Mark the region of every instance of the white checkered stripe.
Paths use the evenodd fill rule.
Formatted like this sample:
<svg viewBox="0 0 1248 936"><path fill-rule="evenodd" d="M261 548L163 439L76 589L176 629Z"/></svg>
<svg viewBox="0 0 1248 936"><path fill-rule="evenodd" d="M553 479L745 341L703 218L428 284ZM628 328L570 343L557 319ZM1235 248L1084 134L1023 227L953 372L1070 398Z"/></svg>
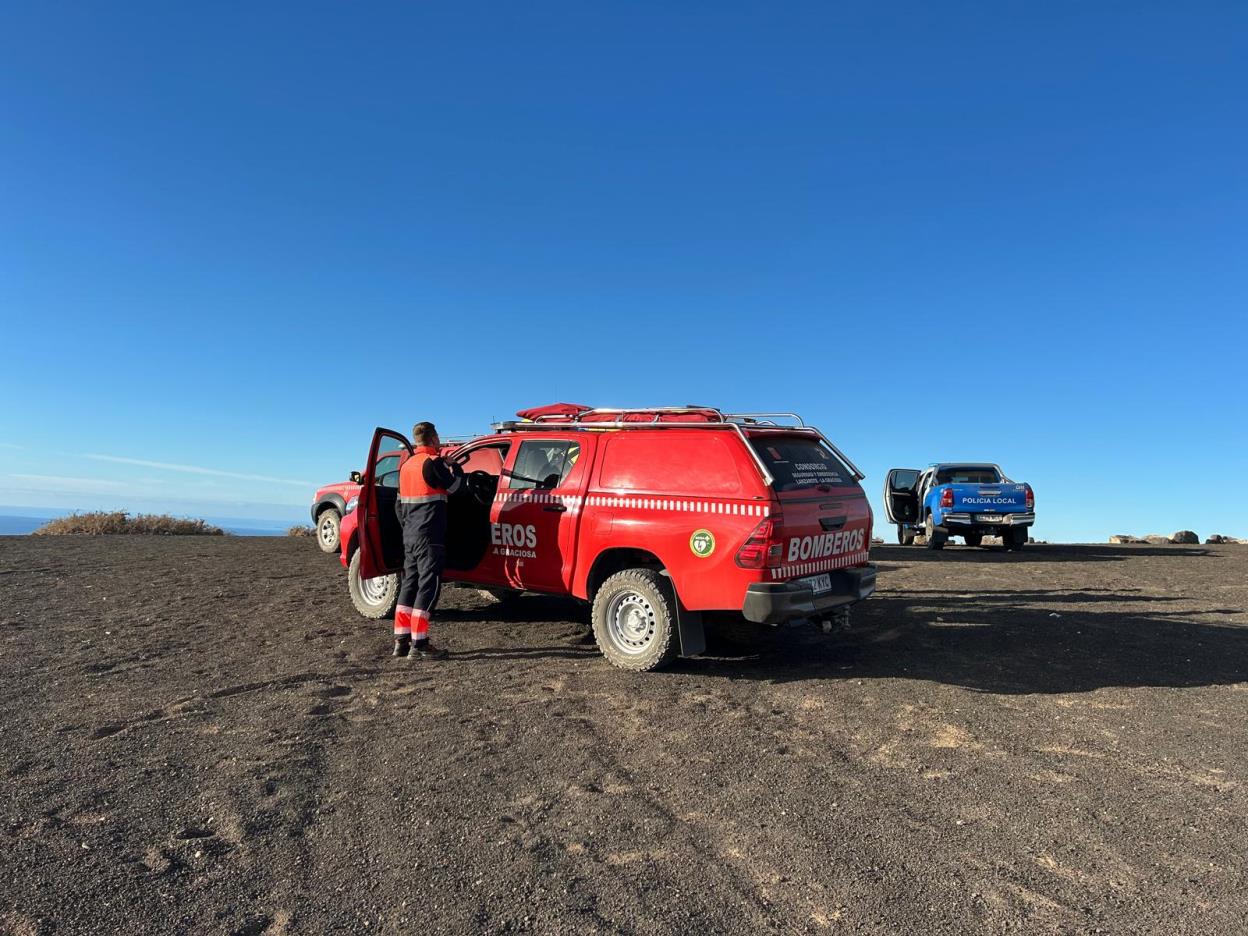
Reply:
<svg viewBox="0 0 1248 936"><path fill-rule="evenodd" d="M869 553L866 549L858 552L811 561L791 564L771 569L771 575L773 579L784 579L800 577L845 567L857 565L868 561Z"/></svg>
<svg viewBox="0 0 1248 936"><path fill-rule="evenodd" d="M649 511L765 518L771 513L769 504L685 498L620 495L565 495L547 492L527 490L499 491L494 499L506 507L524 503L539 504L560 504L572 511L585 507L595 507L622 510Z"/></svg>
<svg viewBox="0 0 1248 936"><path fill-rule="evenodd" d="M582 495L564 495L527 489L497 492L495 496L495 501L503 505L503 509L524 504L561 505L574 512L580 509L585 499Z"/></svg>
<svg viewBox="0 0 1248 936"><path fill-rule="evenodd" d="M587 497L587 505L617 509L647 511L659 511L763 518L769 516L770 506L766 504L686 498L630 496L591 495Z"/></svg>

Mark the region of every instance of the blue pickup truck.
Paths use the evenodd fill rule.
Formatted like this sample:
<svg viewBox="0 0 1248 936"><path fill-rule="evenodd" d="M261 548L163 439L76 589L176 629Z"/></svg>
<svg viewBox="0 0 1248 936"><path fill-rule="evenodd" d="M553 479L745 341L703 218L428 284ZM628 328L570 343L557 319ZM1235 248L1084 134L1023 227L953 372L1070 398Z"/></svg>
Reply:
<svg viewBox="0 0 1248 936"><path fill-rule="evenodd" d="M1011 481L996 464L936 463L923 470L895 468L889 472L885 484L884 501L888 519L897 525L899 544L912 545L917 536L923 536L928 549L942 549L950 536L962 536L968 546L980 546L984 535L999 535L1009 551L1021 550L1028 540L1028 530L1035 521L1034 494L1030 485Z"/></svg>

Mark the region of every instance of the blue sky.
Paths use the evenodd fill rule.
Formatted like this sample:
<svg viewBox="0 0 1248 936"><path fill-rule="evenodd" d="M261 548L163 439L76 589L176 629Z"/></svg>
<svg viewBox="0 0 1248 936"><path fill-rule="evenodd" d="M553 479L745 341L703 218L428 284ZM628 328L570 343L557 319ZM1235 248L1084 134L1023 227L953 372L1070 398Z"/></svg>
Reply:
<svg viewBox="0 0 1248 936"><path fill-rule="evenodd" d="M359 466L372 426L433 418L449 433L471 433L523 406L561 399L609 405L703 402L734 409L798 409L863 466L874 502L887 467L961 458L994 460L1037 488L1040 538L1096 541L1114 532L1248 532L1245 352L1248 348L1248 5L1228 4L376 4L4 4L0 47L0 321L8 350L0 378L0 505L150 509L277 521L300 518L315 486Z"/></svg>

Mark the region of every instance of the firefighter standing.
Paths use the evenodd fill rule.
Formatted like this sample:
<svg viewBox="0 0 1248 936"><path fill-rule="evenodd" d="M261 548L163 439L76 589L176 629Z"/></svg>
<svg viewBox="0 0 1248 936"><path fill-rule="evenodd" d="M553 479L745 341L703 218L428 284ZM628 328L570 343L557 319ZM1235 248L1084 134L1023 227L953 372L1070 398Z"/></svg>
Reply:
<svg viewBox="0 0 1248 936"><path fill-rule="evenodd" d="M403 463L399 475L399 495L395 508L403 531L404 567L395 616L395 642L393 655L414 660L446 658L446 651L435 648L428 639L430 616L436 606L440 590L440 579L445 560L448 496L463 479L459 466L440 458L440 443L435 426L428 422L419 422L413 428L414 454Z"/></svg>

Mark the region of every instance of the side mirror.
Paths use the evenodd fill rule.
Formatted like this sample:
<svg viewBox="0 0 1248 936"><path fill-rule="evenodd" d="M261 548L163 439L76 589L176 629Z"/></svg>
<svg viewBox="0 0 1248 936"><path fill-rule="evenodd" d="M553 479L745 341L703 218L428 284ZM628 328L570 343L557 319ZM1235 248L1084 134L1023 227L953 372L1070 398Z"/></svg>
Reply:
<svg viewBox="0 0 1248 936"><path fill-rule="evenodd" d="M362 479L361 472L357 471L352 471L349 476L349 480L353 483L361 483Z"/></svg>

